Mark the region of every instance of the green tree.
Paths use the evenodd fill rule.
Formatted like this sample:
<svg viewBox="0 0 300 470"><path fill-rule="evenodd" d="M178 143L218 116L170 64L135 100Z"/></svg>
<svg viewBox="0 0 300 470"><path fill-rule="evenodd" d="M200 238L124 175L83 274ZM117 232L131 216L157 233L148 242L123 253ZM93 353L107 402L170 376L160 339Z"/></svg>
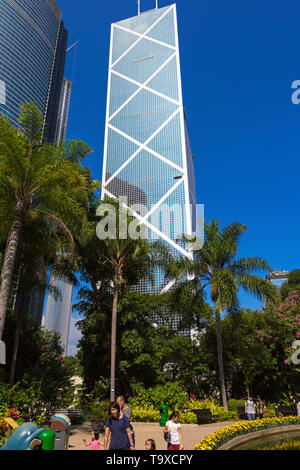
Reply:
<svg viewBox="0 0 300 470"><path fill-rule="evenodd" d="M256 274L260 271L270 271L270 265L260 257L245 257L236 259L240 239L247 227L238 222L230 224L222 230L220 226L220 221L213 220L204 226L204 243L202 248L195 253L195 260L182 258L169 266L169 274L179 280L186 271L193 275L201 284L202 289L208 288L211 301L213 305L215 318L220 389L224 408L228 410L224 372L222 342L221 312L237 311L239 307L238 292L240 288L255 295L259 299L273 301L277 299L276 287Z"/></svg>
<svg viewBox="0 0 300 470"><path fill-rule="evenodd" d="M5 222L1 224L2 233L7 233L7 243L2 265L0 295L0 340L2 337L10 288L20 236L21 229L26 215L34 217L38 213L51 222L64 228L68 225L74 230L79 228L84 222L86 218L85 207L88 201L89 187L87 173L79 164L90 151L89 147L82 142L71 141L66 145L56 147L42 140L43 132L43 119L37 107L34 103L23 104L20 116L20 130L16 129L5 117L0 116L0 213Z"/></svg>
<svg viewBox="0 0 300 470"><path fill-rule="evenodd" d="M300 269L295 269L290 272L287 277L287 281L284 282L281 287L280 292L281 296L283 300L287 297L290 291L295 289L300 290Z"/></svg>
<svg viewBox="0 0 300 470"><path fill-rule="evenodd" d="M121 214L121 207L118 200L107 198L102 201L97 211L100 221L97 226L97 234L102 243L102 256L103 262L112 273L112 278L111 276L113 297L111 329L111 386L110 397L111 401L115 399L116 351L117 319L118 301L122 285L126 285L127 287L136 285L140 280L147 277L151 278L152 270L156 262L155 254L157 254L158 244L150 244L142 235L143 227L139 227L134 218L126 211ZM129 233L131 227L135 227L135 234ZM126 229L126 233L122 232ZM103 233L103 226L105 229Z"/></svg>
<svg viewBox="0 0 300 470"><path fill-rule="evenodd" d="M296 394L300 392L299 381L299 374L300 370L298 362L298 357L294 358L295 349L294 346L299 349L300 323L300 292L296 289L290 291L285 300L275 307L268 305L264 308L263 313L265 320L265 324L257 332L257 337L258 341L267 346L276 362L272 371L273 383L273 392L277 399L284 393Z"/></svg>
<svg viewBox="0 0 300 470"><path fill-rule="evenodd" d="M43 218L39 214L38 217L33 219L26 217L20 232L20 239L18 252L16 262L16 266L18 273L18 288L16 294L16 307L18 318L14 342L13 356L12 358L10 376L10 385L14 383L15 370L18 352L18 346L22 321L22 317L25 313L26 299L28 299L33 291L44 290L47 288L53 295L57 296L61 294L48 283L49 277L47 273L50 266L52 267L52 271L58 270L62 276L61 266L64 262L68 252L72 252L72 246L69 242L70 232L68 237L62 237L59 228ZM67 280L75 283L75 277L68 275ZM66 268L64 268L64 275L66 275Z"/></svg>

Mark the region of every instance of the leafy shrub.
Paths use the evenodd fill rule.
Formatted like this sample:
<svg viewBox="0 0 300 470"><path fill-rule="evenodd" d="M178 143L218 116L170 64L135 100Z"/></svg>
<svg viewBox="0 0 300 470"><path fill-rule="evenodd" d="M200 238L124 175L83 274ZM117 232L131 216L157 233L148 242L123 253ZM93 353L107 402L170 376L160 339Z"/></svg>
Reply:
<svg viewBox="0 0 300 470"><path fill-rule="evenodd" d="M154 407L145 408L141 407L135 407L133 408L132 409L132 416L131 421L134 422L158 422L160 418L160 414L159 409L155 409Z"/></svg>
<svg viewBox="0 0 300 470"><path fill-rule="evenodd" d="M89 402L82 407L84 413L88 419L93 420L99 420L106 421L106 420L108 416L108 412L109 402L107 401L100 401L95 399L95 400Z"/></svg>
<svg viewBox="0 0 300 470"><path fill-rule="evenodd" d="M224 410L217 412L217 414L213 416L213 422L235 421L238 419L237 415L235 411L229 411Z"/></svg>
<svg viewBox="0 0 300 470"><path fill-rule="evenodd" d="M245 400L229 399L228 402L228 409L229 411L233 411L237 412L238 411L238 407L244 407L245 405Z"/></svg>
<svg viewBox="0 0 300 470"><path fill-rule="evenodd" d="M169 410L179 409L183 409L186 402L188 398L188 394L183 390L178 382L169 382L164 385L157 385L156 387L147 389L143 386L139 384L133 385L135 395L129 399L129 403L131 407L146 408L151 405L158 410L161 404L168 405Z"/></svg>

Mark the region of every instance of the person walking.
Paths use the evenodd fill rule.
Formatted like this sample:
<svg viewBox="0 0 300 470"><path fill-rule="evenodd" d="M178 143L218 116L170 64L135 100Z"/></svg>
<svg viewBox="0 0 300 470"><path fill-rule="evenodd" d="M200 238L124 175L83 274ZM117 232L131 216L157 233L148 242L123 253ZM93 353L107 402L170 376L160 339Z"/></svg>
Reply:
<svg viewBox="0 0 300 470"><path fill-rule="evenodd" d="M256 410L257 408L257 414L260 419L263 419L265 410L265 406L263 401L261 399L259 395L257 398Z"/></svg>
<svg viewBox="0 0 300 470"><path fill-rule="evenodd" d="M255 420L256 409L255 404L252 398L252 397L249 396L248 400L245 403L245 414L248 414L248 420Z"/></svg>
<svg viewBox="0 0 300 470"><path fill-rule="evenodd" d="M120 395L118 397L116 401L119 403L121 411L122 411L123 415L124 415L128 418L129 422L130 422L132 416L132 408L128 405L126 404L124 396ZM133 443L135 446L135 433L131 423L129 423L130 425L130 430L132 437Z"/></svg>
<svg viewBox="0 0 300 470"><path fill-rule="evenodd" d="M181 426L179 422L179 413L178 411L174 411L169 418L163 430L164 433L169 433L169 439L167 447L167 450L183 450L184 448L182 435L181 430Z"/></svg>
<svg viewBox="0 0 300 470"><path fill-rule="evenodd" d="M132 437L130 430L130 424L128 419L123 413L118 402L111 402L109 406L108 413L108 418L105 424L104 451L108 449L108 442L109 444L109 450L134 450L135 447L133 442Z"/></svg>

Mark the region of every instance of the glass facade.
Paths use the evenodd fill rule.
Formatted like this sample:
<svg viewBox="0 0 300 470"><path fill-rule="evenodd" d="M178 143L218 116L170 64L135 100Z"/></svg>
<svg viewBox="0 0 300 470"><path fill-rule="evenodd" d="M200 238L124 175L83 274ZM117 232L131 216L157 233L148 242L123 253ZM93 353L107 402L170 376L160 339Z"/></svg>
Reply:
<svg viewBox="0 0 300 470"><path fill-rule="evenodd" d="M176 8L174 4L166 7L149 11L132 18L113 23L111 27L111 36L103 173L102 180L103 188L102 197L128 197L128 202L134 214L147 229L148 239L152 241L159 239L169 248L173 256L192 256L183 242L177 240L182 233L190 234L195 230L196 200L194 174L192 156L186 126L182 98ZM172 284L171 279L166 279L161 271L157 269L154 287L143 279L136 288L142 291L159 292L170 289ZM142 204L143 208L139 211L132 209L132 204Z"/></svg>
<svg viewBox="0 0 300 470"><path fill-rule="evenodd" d="M57 144L65 141L66 137L68 119L69 113L70 101L71 97L72 83L64 77L61 91L59 108L58 115L56 130L55 139L55 143Z"/></svg>
<svg viewBox="0 0 300 470"><path fill-rule="evenodd" d="M24 102L34 101L44 117L45 126L44 133L45 138L51 142L64 140L70 99L71 84L63 78L64 71L68 34L61 19L61 12L54 0L0 0L0 112L7 116L15 126L18 126L20 107ZM43 290L35 289L26 296L26 309L39 324L41 324L44 305L45 294ZM15 289L13 304L16 305L18 301L17 289ZM69 299L69 292L67 287L64 297ZM67 319L62 321L70 322L70 317L68 313ZM23 281L17 276L18 281L17 285ZM61 92L63 83L65 92ZM57 128L59 135L56 137Z"/></svg>
<svg viewBox="0 0 300 470"><path fill-rule="evenodd" d="M57 299L54 295L48 294L46 309L46 312L43 325L45 329L59 333L61 337L61 341L65 355L67 351L68 341L70 321L72 310L72 296L73 288L72 284L66 283L64 280L52 277L51 281L53 286L58 290L58 295Z"/></svg>
<svg viewBox="0 0 300 470"><path fill-rule="evenodd" d="M72 313L72 303L73 285L61 279L51 276L51 283L57 290L59 294L58 298L48 292L48 295L45 312L44 327L51 331L55 331L61 335L61 340L64 350L64 354L67 354L70 322ZM68 119L70 102L71 97L72 83L64 77L60 96L56 130L55 135L55 144L59 144L65 141L66 137Z"/></svg>
<svg viewBox="0 0 300 470"><path fill-rule="evenodd" d="M266 278L268 280L277 287L278 290L280 290L283 283L287 281L289 272L288 271L284 271L280 270L282 271L274 271L267 275Z"/></svg>
<svg viewBox="0 0 300 470"><path fill-rule="evenodd" d="M5 99L0 99L0 113L5 113L17 127L21 103L34 101L39 108L45 119L47 131L54 126L54 132L56 127L55 116L58 110L58 100L54 106L57 93L59 99L62 80L61 71L64 61L65 52L64 45L67 33L64 29L59 8L53 0L0 0L0 82L5 83ZM58 65L59 57L62 64Z"/></svg>

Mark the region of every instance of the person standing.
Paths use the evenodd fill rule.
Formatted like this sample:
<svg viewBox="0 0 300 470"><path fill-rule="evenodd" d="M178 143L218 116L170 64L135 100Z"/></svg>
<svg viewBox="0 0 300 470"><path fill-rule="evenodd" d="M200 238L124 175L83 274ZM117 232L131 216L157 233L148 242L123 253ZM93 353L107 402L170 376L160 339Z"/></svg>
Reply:
<svg viewBox="0 0 300 470"><path fill-rule="evenodd" d="M91 434L91 438L88 443L86 440L87 439L83 439L84 444L88 447L91 446L91 450L100 450L100 446L104 446L104 442L103 444L99 439L99 433L94 431L92 431Z"/></svg>
<svg viewBox="0 0 300 470"><path fill-rule="evenodd" d="M129 422L130 422L132 415L132 408L128 405L126 404L124 396L120 395L117 399L116 401L119 403L121 411L122 411L123 415L124 415L128 418ZM133 444L135 445L135 433L131 423L129 423L130 427L130 430L132 437Z"/></svg>
<svg viewBox="0 0 300 470"><path fill-rule="evenodd" d="M248 420L255 420L256 409L255 404L252 398L252 397L249 396L248 400L245 403L245 414L248 414Z"/></svg>
<svg viewBox="0 0 300 470"><path fill-rule="evenodd" d="M169 441L167 446L167 450L183 450L184 448L182 435L181 430L181 426L179 422L179 413L178 411L174 411L171 415L164 428L163 427L163 432L165 433L169 433L170 435L170 441Z"/></svg>
<svg viewBox="0 0 300 470"><path fill-rule="evenodd" d="M264 416L265 406L263 402L260 397L259 395L257 398L257 402L256 406L257 410L257 414L260 419L263 419Z"/></svg>
<svg viewBox="0 0 300 470"><path fill-rule="evenodd" d="M124 396L120 396L122 395L118 396L116 401L119 403L122 412L129 420L130 422L132 415L132 408L128 405L126 404Z"/></svg>
<svg viewBox="0 0 300 470"><path fill-rule="evenodd" d="M105 424L104 450L107 450L109 442L109 450L134 450L134 445L131 434L130 429L130 424L128 418L123 414L118 402L111 402L109 406L108 413L109 416Z"/></svg>

